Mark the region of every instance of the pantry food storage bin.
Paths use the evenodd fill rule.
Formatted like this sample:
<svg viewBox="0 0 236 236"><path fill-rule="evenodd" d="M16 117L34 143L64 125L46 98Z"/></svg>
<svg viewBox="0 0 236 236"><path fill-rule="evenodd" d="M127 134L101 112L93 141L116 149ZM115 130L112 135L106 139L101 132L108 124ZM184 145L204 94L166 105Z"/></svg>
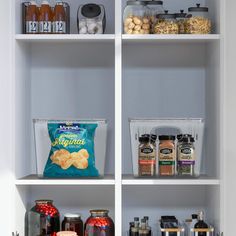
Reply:
<svg viewBox="0 0 236 236"><path fill-rule="evenodd" d="M214 229L211 225L209 228L203 229L198 229L192 228L191 231L191 236L199 236L199 232L203 233L202 232L206 234L206 236L214 236Z"/></svg>
<svg viewBox="0 0 236 236"><path fill-rule="evenodd" d="M49 154L51 147L51 142L49 137L48 128L48 123L56 123L54 124L63 123L69 123L92 124L96 124L98 125L95 132L94 143L95 165L99 172L99 176L102 177L104 176L104 172L106 155L107 130L107 123L105 119L103 120L58 120L38 119L33 119L34 129L35 150L36 156L36 168L38 177L43 177L44 168L48 159Z"/></svg>
<svg viewBox="0 0 236 236"><path fill-rule="evenodd" d="M160 228L161 234L159 235L164 236L184 236L185 234L184 235L185 230L184 227L179 226L181 227L177 228Z"/></svg>
<svg viewBox="0 0 236 236"><path fill-rule="evenodd" d="M178 119L129 119L130 127L131 148L132 154L132 159L133 173L134 177L139 177L138 154L139 156L139 137L145 134L153 134L158 136L163 135L172 135L176 136L180 134L190 134L195 140L195 166L194 177L198 177L201 173L201 166L202 150L204 135L204 120L200 118L198 119L189 119ZM158 163L156 166L156 172L158 176ZM158 148L158 140L156 145Z"/></svg>

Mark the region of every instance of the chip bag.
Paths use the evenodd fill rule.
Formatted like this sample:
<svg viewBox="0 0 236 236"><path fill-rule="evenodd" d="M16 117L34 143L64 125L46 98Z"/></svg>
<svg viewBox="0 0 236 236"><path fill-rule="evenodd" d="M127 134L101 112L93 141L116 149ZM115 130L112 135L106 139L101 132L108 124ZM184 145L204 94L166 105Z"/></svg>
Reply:
<svg viewBox="0 0 236 236"><path fill-rule="evenodd" d="M43 172L44 177L60 178L61 177L98 177L99 173L95 166L94 143L94 138L97 124L93 124L69 123L48 123L48 131L51 142L51 148L47 162Z"/></svg>

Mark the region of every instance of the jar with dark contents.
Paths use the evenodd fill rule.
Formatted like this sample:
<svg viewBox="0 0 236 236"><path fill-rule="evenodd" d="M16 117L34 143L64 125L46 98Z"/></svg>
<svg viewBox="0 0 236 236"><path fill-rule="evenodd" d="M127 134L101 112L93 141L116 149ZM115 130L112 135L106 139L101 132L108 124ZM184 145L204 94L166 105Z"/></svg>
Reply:
<svg viewBox="0 0 236 236"><path fill-rule="evenodd" d="M112 220L108 215L109 211L107 210L90 210L90 213L91 215L87 220L85 224L84 231L84 236L114 236L114 224Z"/></svg>
<svg viewBox="0 0 236 236"><path fill-rule="evenodd" d="M64 219L62 223L62 230L65 231L72 231L76 232L78 236L83 236L83 221L81 220L81 216L78 214L70 214L68 213L64 215Z"/></svg>
<svg viewBox="0 0 236 236"><path fill-rule="evenodd" d="M29 236L37 235L44 236L56 236L56 233L60 231L60 216L59 212L55 206L53 205L53 201L51 200L37 200L35 201L36 205L27 213L27 232Z"/></svg>

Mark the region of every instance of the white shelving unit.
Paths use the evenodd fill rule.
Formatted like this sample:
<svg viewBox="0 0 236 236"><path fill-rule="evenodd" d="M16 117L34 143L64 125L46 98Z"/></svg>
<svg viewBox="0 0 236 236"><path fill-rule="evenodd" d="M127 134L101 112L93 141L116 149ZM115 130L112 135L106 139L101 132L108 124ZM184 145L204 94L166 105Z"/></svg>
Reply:
<svg viewBox="0 0 236 236"><path fill-rule="evenodd" d="M224 54L224 3L219 0L199 0L200 4L209 6L214 24L214 35L124 35L122 28L122 13L127 0L99 0L107 9L107 29L105 35L76 35L76 11L79 5L88 2L84 0L68 1L71 6L72 35L21 35L20 0L11 0L12 32L12 94L13 106L12 110L13 148L12 152L14 196L14 223L12 231L18 232L20 236L24 236L24 213L31 208L37 198L52 198L62 215L66 212L81 212L85 221L90 208L108 208L116 226L115 232L116 236L125 236L128 228L128 223L135 216L149 215L155 236L157 231L157 220L163 214L173 214L183 221L192 213L203 209L209 222L214 225L217 233L223 232L225 228L223 219L224 213L224 168L225 156L223 144L223 115ZM205 118L206 127L203 156L202 175L199 179L135 179L132 175L131 151L128 121L130 117L147 118L180 117ZM40 179L35 174L35 160L32 122L32 118L106 118L109 124L108 129L107 158L104 179ZM169 10L185 9L196 4L196 0L184 1L163 0Z"/></svg>

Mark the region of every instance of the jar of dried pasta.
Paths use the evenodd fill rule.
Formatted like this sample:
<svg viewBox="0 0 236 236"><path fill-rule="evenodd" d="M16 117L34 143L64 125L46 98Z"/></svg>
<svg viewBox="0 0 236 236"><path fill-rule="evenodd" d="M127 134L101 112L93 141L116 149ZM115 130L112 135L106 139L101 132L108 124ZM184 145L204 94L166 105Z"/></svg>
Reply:
<svg viewBox="0 0 236 236"><path fill-rule="evenodd" d="M165 13L157 15L157 20L154 26L153 31L154 34L178 34L179 30L179 29L175 14L171 14L167 12L169 11L165 11Z"/></svg>
<svg viewBox="0 0 236 236"><path fill-rule="evenodd" d="M159 137L159 151L158 155L159 167L159 175L162 176L171 176L175 175L176 154L175 145L175 136L169 135L162 135L160 136Z"/></svg>
<svg viewBox="0 0 236 236"><path fill-rule="evenodd" d="M134 0L129 0L126 5L123 16L124 26L124 33L127 34L148 34L150 33L151 25L150 20L147 15L146 1Z"/></svg>
<svg viewBox="0 0 236 236"><path fill-rule="evenodd" d="M189 12L188 18L186 22L186 33L191 34L207 34L211 33L211 29L212 25L211 24L211 20L209 19L208 8L209 7L201 7L200 4L196 4L196 7L192 7L188 8L188 12Z"/></svg>
<svg viewBox="0 0 236 236"><path fill-rule="evenodd" d="M184 10L180 10L180 12L175 14L176 15L176 19L178 24L179 30L179 34L185 34L186 25L187 13L184 12Z"/></svg>

